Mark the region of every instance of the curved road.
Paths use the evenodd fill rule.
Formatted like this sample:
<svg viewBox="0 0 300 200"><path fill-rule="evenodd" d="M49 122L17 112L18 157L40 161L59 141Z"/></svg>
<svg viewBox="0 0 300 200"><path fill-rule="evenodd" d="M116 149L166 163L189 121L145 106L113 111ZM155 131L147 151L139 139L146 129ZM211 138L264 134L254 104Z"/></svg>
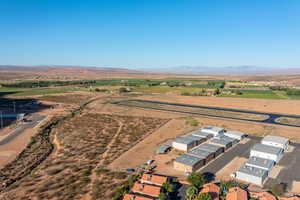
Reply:
<svg viewBox="0 0 300 200"><path fill-rule="evenodd" d="M245 110L239 109L232 109L228 108L214 107L195 105L187 104L173 103L157 101L145 100L124 100L126 101L122 101L112 102L112 104L131 107L145 108L150 109L167 111L183 113L190 114L194 114L202 116L214 117L230 119L247 121L265 123L295 127L300 127L300 125L287 124L278 122L275 120L282 117L285 117L295 119L299 119L300 121L300 116L298 115L281 114L277 113L262 112ZM263 115L267 116L267 118L262 120L258 119L251 119L235 117L226 116L222 116L211 114L202 114L195 112L176 110L176 107L187 108L198 108L217 111L226 111L231 112L248 114ZM152 104L174 106L174 109L157 107L158 108L147 106L147 104L142 104L144 103L150 103ZM136 102L137 104L135 105L132 104Z"/></svg>

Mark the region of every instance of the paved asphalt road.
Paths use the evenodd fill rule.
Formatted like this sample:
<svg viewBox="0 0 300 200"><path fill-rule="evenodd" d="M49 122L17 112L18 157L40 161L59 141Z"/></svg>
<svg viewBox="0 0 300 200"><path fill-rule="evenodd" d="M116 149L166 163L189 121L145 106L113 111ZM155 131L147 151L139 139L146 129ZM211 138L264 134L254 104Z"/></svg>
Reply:
<svg viewBox="0 0 300 200"><path fill-rule="evenodd" d="M181 113L192 114L197 114L195 115L214 117L231 119L238 120L249 121L253 122L266 123L279 125L296 127L300 127L300 125L287 124L281 123L276 121L276 119L282 117L286 117L296 119L300 119L300 115L292 115L273 113L261 112L244 110L234 109L215 107L202 106L196 105L186 104L172 103L156 101L144 100L128 100L124 101L120 101L111 103L113 104L120 105L130 107L134 107L150 109L168 111ZM176 107L197 108L198 108L217 111L225 111L239 113L250 114L263 115L267 116L267 118L262 120L256 119L250 119L226 116L220 116L212 114L199 114L201 113L187 111L177 110ZM174 109L157 107L149 107L146 103L150 103L152 104L174 106ZM133 105L131 104L135 102L140 104L138 105ZM145 103L145 104L140 105L142 104L140 103ZM130 104L127 103L132 103Z"/></svg>
<svg viewBox="0 0 300 200"><path fill-rule="evenodd" d="M253 137L251 137L249 141L246 143L245 144L239 143L232 147L227 151L225 152L209 163L205 167L200 170L201 173L206 174L211 174L212 176L233 160L234 158L238 157L242 157L249 158L251 148L254 144L259 143L261 138Z"/></svg>
<svg viewBox="0 0 300 200"><path fill-rule="evenodd" d="M19 125L19 127L14 131L6 137L4 138L0 141L0 145L2 145L6 144L22 133L27 129L29 128L33 128L37 125L44 119L47 117L45 116L35 114L28 118L32 121L31 122L27 122L24 124Z"/></svg>

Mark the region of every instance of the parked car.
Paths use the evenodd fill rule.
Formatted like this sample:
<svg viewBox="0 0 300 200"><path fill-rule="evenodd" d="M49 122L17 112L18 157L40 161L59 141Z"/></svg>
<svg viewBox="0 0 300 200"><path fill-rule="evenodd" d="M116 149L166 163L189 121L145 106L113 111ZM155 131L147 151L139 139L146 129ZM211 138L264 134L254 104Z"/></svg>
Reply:
<svg viewBox="0 0 300 200"><path fill-rule="evenodd" d="M130 173L134 173L135 171L135 169L130 168L125 170L127 171L125 172Z"/></svg>

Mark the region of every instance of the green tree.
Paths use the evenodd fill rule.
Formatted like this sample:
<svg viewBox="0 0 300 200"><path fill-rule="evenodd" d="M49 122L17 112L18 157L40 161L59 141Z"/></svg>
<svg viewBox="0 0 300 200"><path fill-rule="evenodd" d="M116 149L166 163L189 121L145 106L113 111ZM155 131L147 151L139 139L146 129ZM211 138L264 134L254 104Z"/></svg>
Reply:
<svg viewBox="0 0 300 200"><path fill-rule="evenodd" d="M186 199L189 200L193 200L197 195L199 191L197 187L193 186L189 186L191 187L187 188L186 193Z"/></svg>
<svg viewBox="0 0 300 200"><path fill-rule="evenodd" d="M126 88L122 87L120 88L119 89L119 93L123 93L128 92Z"/></svg>
<svg viewBox="0 0 300 200"><path fill-rule="evenodd" d="M166 194L162 192L162 193L159 194L159 200L166 200L167 199L167 195Z"/></svg>
<svg viewBox="0 0 300 200"><path fill-rule="evenodd" d="M163 187L166 192L170 193L174 191L174 186L171 184L167 183L163 183L162 187Z"/></svg>
<svg viewBox="0 0 300 200"><path fill-rule="evenodd" d="M194 172L193 172L187 177L187 181L192 185L198 188L207 182L207 180L206 180L204 175L200 173Z"/></svg>
<svg viewBox="0 0 300 200"><path fill-rule="evenodd" d="M200 195L195 198L195 200L212 200L212 198L210 194L206 193L201 193Z"/></svg>
<svg viewBox="0 0 300 200"><path fill-rule="evenodd" d="M214 91L214 95L219 95L220 93L220 89L218 88L217 87Z"/></svg>

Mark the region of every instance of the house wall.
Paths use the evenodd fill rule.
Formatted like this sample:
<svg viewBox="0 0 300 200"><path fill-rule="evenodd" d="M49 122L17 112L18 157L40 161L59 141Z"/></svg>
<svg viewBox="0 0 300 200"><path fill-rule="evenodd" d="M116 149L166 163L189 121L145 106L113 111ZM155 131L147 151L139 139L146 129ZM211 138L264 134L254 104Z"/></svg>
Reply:
<svg viewBox="0 0 300 200"><path fill-rule="evenodd" d="M284 144L276 143L268 141L262 141L261 143L266 145L273 146L281 148L285 150L288 148L288 143Z"/></svg>
<svg viewBox="0 0 300 200"><path fill-rule="evenodd" d="M266 152L262 152L251 150L250 153L250 157L254 156L258 157L272 160L276 162L276 163L281 159L282 155L283 154L278 155L265 153Z"/></svg>
<svg viewBox="0 0 300 200"><path fill-rule="evenodd" d="M252 183L258 185L263 185L263 183L265 179L267 176L267 174L265 174L265 175L261 177L257 177L250 174L242 173L244 172L237 171L236 174L236 178L243 181L250 183Z"/></svg>
<svg viewBox="0 0 300 200"><path fill-rule="evenodd" d="M177 170L185 172L191 172L193 171L193 167L191 166L186 165L182 163L174 161L173 163L173 167L176 171Z"/></svg>
<svg viewBox="0 0 300 200"><path fill-rule="evenodd" d="M264 169L265 170L270 171L274 165L273 165L269 168L263 167L258 165L254 165L252 164L246 163L247 166L255 167L260 169Z"/></svg>

